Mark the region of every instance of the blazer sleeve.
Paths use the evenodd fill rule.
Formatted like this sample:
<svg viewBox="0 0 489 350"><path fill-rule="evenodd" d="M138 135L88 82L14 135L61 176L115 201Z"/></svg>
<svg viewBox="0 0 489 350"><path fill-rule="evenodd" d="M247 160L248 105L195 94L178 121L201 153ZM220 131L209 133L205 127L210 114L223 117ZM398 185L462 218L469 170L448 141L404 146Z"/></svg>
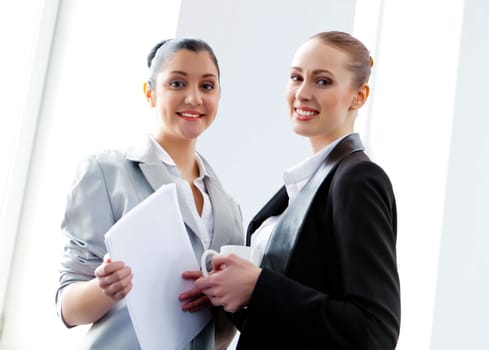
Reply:
<svg viewBox="0 0 489 350"><path fill-rule="evenodd" d="M397 341L400 323L400 294L396 260L396 209L394 196L389 179L380 167L371 162L361 162L343 167L339 167L331 183L330 193L332 216L324 212L324 217L331 217L333 232L336 242L336 252L339 261L342 293L340 297L331 295L303 284L284 275L264 269L261 273L247 308L247 318L243 326L252 327L253 319L262 325L268 324L268 330L277 330L277 334L295 334L297 338L302 339L333 348L350 349L394 349ZM322 267L308 273L328 273Z"/></svg>
<svg viewBox="0 0 489 350"><path fill-rule="evenodd" d="M343 288L348 302L360 311L367 331L367 349L394 349L398 338L400 326L400 285L397 268L396 248L397 232L397 218L395 198L389 178L382 169L372 162L362 162L345 168L337 184L332 184L335 212L334 229L343 280Z"/></svg>
<svg viewBox="0 0 489 350"><path fill-rule="evenodd" d="M74 281L87 281L93 279L95 268L102 263L106 250L104 239L104 235L115 222L111 204L108 194L104 176L96 156L91 156L80 162L71 188L68 194L61 228L64 236L63 249L59 271L59 284L56 296L56 301L59 305L59 296L63 288Z"/></svg>

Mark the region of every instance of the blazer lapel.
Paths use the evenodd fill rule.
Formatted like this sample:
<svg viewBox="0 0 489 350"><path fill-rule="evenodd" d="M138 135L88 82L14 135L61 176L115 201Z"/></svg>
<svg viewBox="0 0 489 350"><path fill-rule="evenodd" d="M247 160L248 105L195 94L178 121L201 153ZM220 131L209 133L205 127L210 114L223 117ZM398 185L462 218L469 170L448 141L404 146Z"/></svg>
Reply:
<svg viewBox="0 0 489 350"><path fill-rule="evenodd" d="M363 150L364 148L358 134L354 133L346 137L334 148L320 167L310 179L299 193L295 199L284 212L280 220L273 231L269 240L261 266L285 274L291 253L295 247L297 239L302 227L304 219L308 211L313 198L318 188L331 171L340 161L353 152Z"/></svg>
<svg viewBox="0 0 489 350"><path fill-rule="evenodd" d="M203 156L199 154L202 161L208 174L204 179L206 188L213 207L214 217L214 228L210 248L217 250L223 245L230 244L237 244L237 240L243 241L243 230L241 220L237 221L236 213L231 205L229 205L232 200L224 190L211 166Z"/></svg>
<svg viewBox="0 0 489 350"><path fill-rule="evenodd" d="M232 233L236 230L235 225L232 221L234 216L230 206L228 205L229 201L226 201L225 194L218 184L211 178L206 178L206 187L213 207L214 217L214 227L212 239L210 246L210 248L217 250L223 245L229 244L233 236Z"/></svg>
<svg viewBox="0 0 489 350"><path fill-rule="evenodd" d="M152 141L148 138L147 142L142 146L131 149L127 154L127 158L130 160L138 163L142 173L154 191L155 191L163 185L174 182L174 178L166 167L158 157ZM181 191L177 191L177 195L180 209L185 225L194 233L197 232L197 224L191 213L191 209L186 205L183 197Z"/></svg>
<svg viewBox="0 0 489 350"><path fill-rule="evenodd" d="M282 186L275 194L263 207L252 219L248 225L247 232L246 241L246 245L251 245L251 236L262 223L265 220L269 217L272 216L280 215L287 207L289 199L285 186Z"/></svg>

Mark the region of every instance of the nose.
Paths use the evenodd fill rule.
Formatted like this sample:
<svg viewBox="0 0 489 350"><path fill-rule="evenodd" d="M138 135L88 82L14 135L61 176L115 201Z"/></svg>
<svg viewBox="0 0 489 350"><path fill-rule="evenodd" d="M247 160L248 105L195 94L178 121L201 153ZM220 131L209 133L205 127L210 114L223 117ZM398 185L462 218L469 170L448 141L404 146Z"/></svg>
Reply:
<svg viewBox="0 0 489 350"><path fill-rule="evenodd" d="M295 95L296 99L301 100L310 100L312 97L312 91L309 85L306 81L302 81L300 85L296 87Z"/></svg>
<svg viewBox="0 0 489 350"><path fill-rule="evenodd" d="M188 93L185 99L185 103L193 106L197 106L202 104L202 94L199 89L198 87L193 87L188 89Z"/></svg>

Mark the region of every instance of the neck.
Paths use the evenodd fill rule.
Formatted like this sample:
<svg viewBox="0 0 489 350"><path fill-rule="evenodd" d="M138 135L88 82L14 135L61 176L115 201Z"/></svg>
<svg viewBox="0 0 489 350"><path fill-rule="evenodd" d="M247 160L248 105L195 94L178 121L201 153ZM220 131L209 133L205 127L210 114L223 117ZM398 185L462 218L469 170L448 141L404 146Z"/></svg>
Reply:
<svg viewBox="0 0 489 350"><path fill-rule="evenodd" d="M343 132L329 135L323 135L311 137L309 139L311 144L312 152L313 154L318 152L319 151L339 138L344 136L353 132L352 130L348 130Z"/></svg>
<svg viewBox="0 0 489 350"><path fill-rule="evenodd" d="M197 163L195 157L195 140L178 140L173 138L157 136L155 139L165 150L171 157L182 174L185 179L194 178L198 176L198 168Z"/></svg>
<svg viewBox="0 0 489 350"><path fill-rule="evenodd" d="M357 111L351 111L345 116L346 118L343 124L324 133L315 135L310 137L309 138L312 148L314 154L337 139L341 137L354 132L354 125L356 117Z"/></svg>

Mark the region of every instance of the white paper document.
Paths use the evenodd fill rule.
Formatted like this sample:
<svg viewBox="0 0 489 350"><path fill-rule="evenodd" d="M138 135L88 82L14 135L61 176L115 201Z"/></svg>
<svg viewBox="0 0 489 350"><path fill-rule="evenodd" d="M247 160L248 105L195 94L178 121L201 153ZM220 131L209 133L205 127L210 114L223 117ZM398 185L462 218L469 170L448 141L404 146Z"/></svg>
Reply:
<svg viewBox="0 0 489 350"><path fill-rule="evenodd" d="M199 265L195 257L179 208L175 183L163 186L121 218L105 235L105 241L112 261L122 260L131 268L133 275L133 286L126 298L129 313L142 349L147 350L162 349L175 350L182 349L200 332L210 319L211 315L209 310L195 313L181 311L181 303L178 299L179 294L192 288L193 282L183 280L182 271L199 270Z"/></svg>

